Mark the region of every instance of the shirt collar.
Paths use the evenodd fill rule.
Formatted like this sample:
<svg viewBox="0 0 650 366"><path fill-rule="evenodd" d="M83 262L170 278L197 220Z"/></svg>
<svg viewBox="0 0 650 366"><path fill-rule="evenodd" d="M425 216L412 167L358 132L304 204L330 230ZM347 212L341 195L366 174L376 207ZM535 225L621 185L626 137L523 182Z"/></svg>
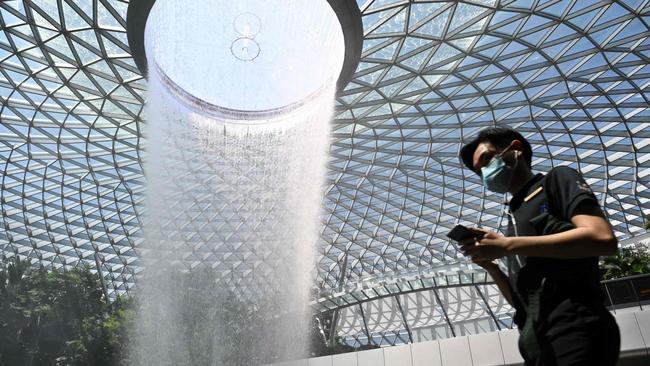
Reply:
<svg viewBox="0 0 650 366"><path fill-rule="evenodd" d="M512 199L510 201L510 206L511 210L514 210L520 206L524 199L527 195L530 188L542 179L545 175L538 173L529 180L517 193L513 195Z"/></svg>

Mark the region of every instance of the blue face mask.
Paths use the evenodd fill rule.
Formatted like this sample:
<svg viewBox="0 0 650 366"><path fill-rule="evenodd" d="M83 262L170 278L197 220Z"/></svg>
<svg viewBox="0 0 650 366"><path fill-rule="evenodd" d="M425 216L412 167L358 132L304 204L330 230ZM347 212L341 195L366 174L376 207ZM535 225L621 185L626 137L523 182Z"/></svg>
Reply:
<svg viewBox="0 0 650 366"><path fill-rule="evenodd" d="M488 190L498 193L506 193L511 185L513 175L517 165L518 159L515 160L515 164L512 168L506 164L501 156L510 148L510 146L500 153L500 154L493 157L487 166L481 168L482 183Z"/></svg>

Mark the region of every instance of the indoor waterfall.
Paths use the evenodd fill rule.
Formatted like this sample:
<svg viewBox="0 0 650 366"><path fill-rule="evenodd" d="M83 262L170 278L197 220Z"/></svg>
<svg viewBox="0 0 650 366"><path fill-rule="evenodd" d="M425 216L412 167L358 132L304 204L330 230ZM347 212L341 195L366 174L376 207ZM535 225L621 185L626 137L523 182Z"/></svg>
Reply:
<svg viewBox="0 0 650 366"><path fill-rule="evenodd" d="M139 365L250 365L307 356L311 313L308 305L315 267L315 250L319 235L319 216L325 178L337 69L330 73L323 84L310 89L303 79L323 77L314 72L292 77L297 81L278 79L300 67L292 67L284 73L276 71L265 85L263 73L273 69L262 57L282 54L285 41L274 46L259 37L259 58L242 60L238 57L252 53L251 42L241 47L236 33L229 52L215 52L215 57L229 57L228 62L215 61L223 70L210 65L198 65L177 49L168 50L170 43L165 31L180 38L174 24L174 7L186 6L185 15L206 18L204 26L227 34L228 27L245 33L256 27L269 30L269 16L253 14L246 8L224 11L236 15L224 22L223 30L207 13L230 2L211 2L214 6L161 0L153 26L148 24L149 65L146 142L147 197L144 216L145 242L140 249L143 270L138 281L140 308L136 331L138 342L133 348L133 360ZM326 42L340 42L335 24L334 29L320 29ZM208 71L208 76L179 80L179 75L196 73L197 66ZM232 88L233 74L240 74L243 84ZM294 100L296 88L309 92L299 100ZM323 23L315 13L303 21ZM268 94L281 99L277 109ZM228 86L221 86L209 85L222 79ZM209 44L198 44L199 50L211 49ZM286 51L292 57L300 57L295 51ZM294 0L305 5L312 0ZM297 60L314 63L316 59ZM312 42L314 48L323 41Z"/></svg>

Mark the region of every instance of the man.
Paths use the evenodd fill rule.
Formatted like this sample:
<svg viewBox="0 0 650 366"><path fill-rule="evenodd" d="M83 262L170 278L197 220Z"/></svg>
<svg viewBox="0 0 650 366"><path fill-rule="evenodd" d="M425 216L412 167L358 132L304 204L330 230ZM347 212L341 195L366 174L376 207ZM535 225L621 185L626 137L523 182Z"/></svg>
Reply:
<svg viewBox="0 0 650 366"><path fill-rule="evenodd" d="M519 348L528 365L616 365L620 344L619 331L614 319L604 306L599 284L598 257L612 255L617 251L617 240L594 195L579 173L569 167L555 167L545 176L541 174L534 175L531 170L532 150L528 141L516 131L502 128L490 128L481 131L477 138L462 148L460 155L464 164L481 177L484 187L496 193L511 194L508 210L510 232L507 236L475 228L476 238L460 242L461 250L489 273L504 296L517 310L515 320L520 330ZM506 257L509 265L508 275L504 274L492 260Z"/></svg>

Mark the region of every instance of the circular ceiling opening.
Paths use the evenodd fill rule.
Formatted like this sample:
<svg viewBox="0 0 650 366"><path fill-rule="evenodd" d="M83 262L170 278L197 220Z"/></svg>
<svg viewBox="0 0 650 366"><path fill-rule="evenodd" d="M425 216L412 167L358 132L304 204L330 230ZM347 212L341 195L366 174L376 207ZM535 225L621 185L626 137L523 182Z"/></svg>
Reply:
<svg viewBox="0 0 650 366"><path fill-rule="evenodd" d="M201 1L189 0L156 0L146 21L145 46L149 66L155 69L172 90L203 105L212 105L219 109L243 112L260 112L291 108L319 93L321 89L335 84L342 70L346 51L343 30L336 13L327 1L301 0L244 0L240 1L222 0Z"/></svg>

